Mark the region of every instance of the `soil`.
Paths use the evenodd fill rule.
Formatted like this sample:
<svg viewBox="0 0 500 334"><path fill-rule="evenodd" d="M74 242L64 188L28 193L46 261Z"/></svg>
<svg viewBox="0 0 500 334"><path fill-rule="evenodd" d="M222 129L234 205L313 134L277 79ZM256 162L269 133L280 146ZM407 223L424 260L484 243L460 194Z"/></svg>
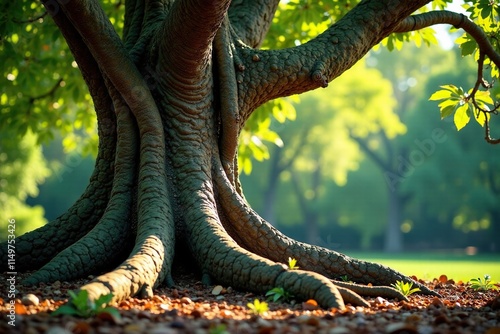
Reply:
<svg viewBox="0 0 500 334"><path fill-rule="evenodd" d="M235 333L258 333L262 334L281 333L327 333L331 334L382 333L386 334L421 333L473 333L500 334L500 293L494 290L480 291L472 289L468 283L452 281L443 276L425 284L441 294L442 298L411 294L409 302L379 298L367 298L371 306L367 308L348 305L346 310L318 308L314 301L268 302L269 310L261 315L253 315L246 305L256 299L264 301L266 297L219 286L205 286L196 277L189 275L174 277L178 286L172 289L163 287L154 290L155 296L150 299L131 298L113 306L119 310L120 318L114 318L106 313L86 319L65 315L53 316L49 314L67 301L68 290L75 290L93 277L71 282L57 282L24 288L20 283L25 274L16 276L15 299L10 298L8 276L3 275L0 284L0 311L2 318L0 325L0 333L23 333L30 334L43 333L58 334L81 333L100 333L104 334L119 333L133 334L138 333L163 334L179 333L210 334ZM8 317L13 307L16 316Z"/></svg>

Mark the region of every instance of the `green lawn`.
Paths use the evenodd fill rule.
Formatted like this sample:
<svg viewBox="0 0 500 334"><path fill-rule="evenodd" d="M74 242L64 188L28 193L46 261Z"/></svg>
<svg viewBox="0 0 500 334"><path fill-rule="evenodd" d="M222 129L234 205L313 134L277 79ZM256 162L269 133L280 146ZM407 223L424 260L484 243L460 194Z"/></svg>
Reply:
<svg viewBox="0 0 500 334"><path fill-rule="evenodd" d="M407 275L414 275L421 279L430 280L444 274L450 279L466 282L473 278L483 277L486 273L491 276L492 281L496 282L500 282L500 254L485 254L467 255L463 253L441 252L404 253L400 254L372 253L352 252L347 251L346 254L353 257L386 265Z"/></svg>

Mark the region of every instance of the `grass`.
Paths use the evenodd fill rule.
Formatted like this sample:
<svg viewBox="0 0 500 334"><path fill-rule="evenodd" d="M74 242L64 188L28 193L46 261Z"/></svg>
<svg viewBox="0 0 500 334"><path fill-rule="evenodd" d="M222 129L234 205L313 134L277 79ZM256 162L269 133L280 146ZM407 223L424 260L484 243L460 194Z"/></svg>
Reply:
<svg viewBox="0 0 500 334"><path fill-rule="evenodd" d="M451 280L467 282L473 278L483 277L486 274L490 275L493 282L500 282L500 254L485 254L467 255L462 252L431 252L394 254L378 253L346 252L346 254L352 257L368 261L375 262L388 266L407 275L414 275L421 279L430 280L444 274Z"/></svg>

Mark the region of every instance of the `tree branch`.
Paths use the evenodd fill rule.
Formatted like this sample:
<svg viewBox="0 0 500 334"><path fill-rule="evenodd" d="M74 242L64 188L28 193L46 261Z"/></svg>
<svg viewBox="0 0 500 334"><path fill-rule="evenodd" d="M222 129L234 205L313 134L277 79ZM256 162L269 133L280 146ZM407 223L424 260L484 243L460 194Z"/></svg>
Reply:
<svg viewBox="0 0 500 334"><path fill-rule="evenodd" d="M224 19L231 0L177 0L173 4L163 24L160 34L161 43L160 45L159 64L164 73L168 69L176 68L176 73L171 74L178 76L179 81L186 82L192 80L198 81L202 77L211 57L213 40Z"/></svg>
<svg viewBox="0 0 500 334"><path fill-rule="evenodd" d="M483 30L481 28L468 18L465 15L449 11L432 11L426 13L410 16L403 20L396 28L393 32L407 32L421 29L438 24L447 24L452 25L456 28L460 28L472 36L477 43L480 50L486 55L500 68L500 55L494 49Z"/></svg>
<svg viewBox="0 0 500 334"><path fill-rule="evenodd" d="M262 42L271 24L280 0L233 0L229 10L229 17L233 27L240 39L246 44L252 47L258 47Z"/></svg>
<svg viewBox="0 0 500 334"><path fill-rule="evenodd" d="M386 1L364 0L339 21L317 37L305 44L289 49L267 51L263 50L258 51L241 45L239 51L240 57L245 65L246 70L239 88L240 94L240 105L249 107L245 110L240 110L242 118L246 120L251 112L257 107L268 100L284 96L306 92L321 87L326 87L328 83L347 70L366 54L371 48L391 33L403 19L419 8L426 4L428 0L409 1L393 0Z"/></svg>
<svg viewBox="0 0 500 334"><path fill-rule="evenodd" d="M490 130L488 117L487 113L496 113L499 105L495 105L494 109L490 111L485 110L479 107L475 100L475 96L480 84L484 84L482 73L485 54L498 67L500 67L500 54L496 52L493 46L490 42L487 36L481 28L464 15L448 11L434 11L411 16L402 21L394 32L406 32L421 29L432 25L441 24L449 24L462 29L474 38L480 50L478 64L478 75L476 83L470 95L474 105L479 111L485 113L485 140L491 144L500 144L500 139L494 139L490 137Z"/></svg>
<svg viewBox="0 0 500 334"><path fill-rule="evenodd" d="M64 14L67 16L81 36L85 44L95 60L100 69L110 80L123 97L129 107L137 118L139 124L150 124L152 129L162 122L158 113L157 119L143 115L142 111L153 108L157 110L155 102L147 86L137 68L130 60L128 53L125 49L123 44L97 0L74 0L69 3L61 3L59 4Z"/></svg>

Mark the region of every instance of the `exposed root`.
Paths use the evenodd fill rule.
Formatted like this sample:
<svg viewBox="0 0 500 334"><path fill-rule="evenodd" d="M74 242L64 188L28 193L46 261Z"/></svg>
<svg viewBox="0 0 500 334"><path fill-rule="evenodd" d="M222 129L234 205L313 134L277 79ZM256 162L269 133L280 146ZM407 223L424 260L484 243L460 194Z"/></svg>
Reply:
<svg viewBox="0 0 500 334"><path fill-rule="evenodd" d="M391 287L387 286L373 286L363 285L347 282L333 280L333 282L337 287L341 287L349 290L358 294L368 297L372 297L383 296L387 298L397 299L399 300L408 301L407 297L397 290Z"/></svg>
<svg viewBox="0 0 500 334"><path fill-rule="evenodd" d="M358 294L355 292L346 288L342 287L338 285L335 285L340 293L343 300L346 304L350 303L351 305L356 306L369 307L370 305L367 301Z"/></svg>
<svg viewBox="0 0 500 334"><path fill-rule="evenodd" d="M220 154L224 170L233 185L236 179L237 167L233 164L237 149L239 129L238 90L235 69L234 56L234 52L229 31L229 24L227 16L214 40L214 47L216 56L219 82L220 102L220 116L221 130L219 146Z"/></svg>
<svg viewBox="0 0 500 334"><path fill-rule="evenodd" d="M186 235L190 250L204 275L208 276L221 283L240 289L252 291L263 294L275 287L282 287L294 295L304 298L315 298L321 306L343 308L344 305L338 291L330 281L321 275L304 271L291 271L281 264L277 263L256 255L240 247L226 232L219 221L211 188L206 179L191 173L191 180L199 180L200 183L194 182L190 184L192 188L186 187L180 197L182 207L188 209L185 213ZM185 196L188 192L190 196Z"/></svg>
<svg viewBox="0 0 500 334"><path fill-rule="evenodd" d="M127 107L121 102L115 93L115 107L117 118L118 135L115 168L115 175L111 197L104 214L100 221L89 233L53 258L50 262L24 281L27 286L41 282L49 282L57 280L68 280L80 277L98 271L107 266L122 252L131 231L131 221L132 193L136 172L136 165L129 162L137 160L137 131Z"/></svg>
<svg viewBox="0 0 500 334"><path fill-rule="evenodd" d="M89 292L89 299L94 300L100 296L113 293L113 302L117 302L136 295L142 298L147 298L152 297L152 289L158 286L168 275L168 280L171 280L170 273L171 269L168 265L172 263L173 252L170 245L160 239L165 239L165 236L150 235L145 237L141 237L129 258L121 265L116 269L111 272L102 275L96 278L91 282L80 288ZM164 222L169 220L166 216Z"/></svg>
<svg viewBox="0 0 500 334"><path fill-rule="evenodd" d="M437 295L438 294L408 277L390 268L377 264L354 259L328 249L299 242L287 237L270 225L251 209L235 191L223 173L215 171L213 174L221 205L221 210L228 221L224 222L226 228L231 234L236 236L241 245L246 249L259 255L278 262L285 262L288 257L296 258L301 269L312 271L333 279L347 274L349 278L360 283L379 285L389 285L397 281L410 282L421 290L422 294ZM393 290L387 287L377 291L381 296L393 297ZM214 161L216 169L221 169L220 162ZM363 294L368 290L357 290Z"/></svg>
<svg viewBox="0 0 500 334"><path fill-rule="evenodd" d="M16 238L16 270L22 271L38 269L49 262L52 258L88 233L98 222L103 214L110 196L113 178L113 174L109 173L113 165L116 138L114 133L107 133L111 130L106 128L106 136L101 140L94 170L88 186L78 200L60 217L41 227ZM7 243L1 243L0 248L0 259L7 259ZM8 262L4 261L0 269L5 271Z"/></svg>

